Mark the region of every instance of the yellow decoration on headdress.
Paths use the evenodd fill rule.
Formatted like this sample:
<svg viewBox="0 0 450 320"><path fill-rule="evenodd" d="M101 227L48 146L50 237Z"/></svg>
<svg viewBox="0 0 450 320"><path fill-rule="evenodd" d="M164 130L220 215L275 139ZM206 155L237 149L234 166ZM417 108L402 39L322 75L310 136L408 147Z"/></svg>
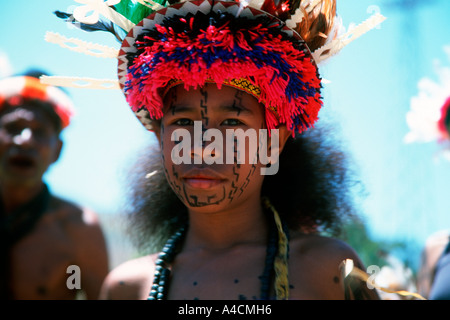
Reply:
<svg viewBox="0 0 450 320"><path fill-rule="evenodd" d="M228 81L225 81L224 84L230 86L237 88L250 94L257 98L259 98L259 97L261 93L261 89L258 87L254 85L248 80L244 78L239 78L241 79L232 79Z"/></svg>
<svg viewBox="0 0 450 320"><path fill-rule="evenodd" d="M249 94L253 96L258 99L259 99L261 93L261 89L253 84L247 79L243 78L235 79L226 80L221 84L228 86L236 88ZM171 79L165 88L162 96L164 97L170 89L178 85L183 84L183 81L176 79ZM210 79L205 81L207 83L216 83Z"/></svg>

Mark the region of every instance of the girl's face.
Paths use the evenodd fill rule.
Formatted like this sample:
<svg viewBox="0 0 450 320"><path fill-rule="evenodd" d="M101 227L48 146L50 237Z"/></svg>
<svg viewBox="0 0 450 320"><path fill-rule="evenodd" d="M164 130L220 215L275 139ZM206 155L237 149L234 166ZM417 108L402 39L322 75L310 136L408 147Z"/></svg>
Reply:
<svg viewBox="0 0 450 320"><path fill-rule="evenodd" d="M181 85L172 88L164 98L164 115L162 119L159 134L162 158L166 176L173 190L188 208L199 210L220 210L247 201L253 197L259 201L261 188L264 177L260 169L265 165L256 160L258 140L260 129L265 129L265 119L262 105L252 96L234 88L225 86L219 90L215 84L208 84L200 89L192 89L188 91ZM237 140L229 135L230 131L239 129L256 134L245 140L245 147L240 143L237 147ZM245 151L245 157L237 153ZM213 137L205 139L208 135Z"/></svg>

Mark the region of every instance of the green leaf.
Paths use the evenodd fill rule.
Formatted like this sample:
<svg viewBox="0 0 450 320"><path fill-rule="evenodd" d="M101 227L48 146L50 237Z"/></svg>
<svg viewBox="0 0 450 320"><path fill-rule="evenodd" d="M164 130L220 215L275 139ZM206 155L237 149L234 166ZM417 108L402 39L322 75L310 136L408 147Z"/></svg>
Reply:
<svg viewBox="0 0 450 320"><path fill-rule="evenodd" d="M121 0L118 4L114 5L114 9L119 13L135 24L138 24L140 21L155 11L150 8L141 4L135 0ZM166 0L153 0L153 2L157 3L163 6L166 6L167 2Z"/></svg>

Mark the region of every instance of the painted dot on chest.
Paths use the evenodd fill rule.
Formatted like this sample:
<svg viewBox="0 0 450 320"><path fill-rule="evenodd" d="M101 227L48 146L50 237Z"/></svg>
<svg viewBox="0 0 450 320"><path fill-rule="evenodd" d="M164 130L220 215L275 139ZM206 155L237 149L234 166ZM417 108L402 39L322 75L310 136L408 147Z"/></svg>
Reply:
<svg viewBox="0 0 450 320"><path fill-rule="evenodd" d="M239 279L234 279L234 283L237 284L239 283Z"/></svg>

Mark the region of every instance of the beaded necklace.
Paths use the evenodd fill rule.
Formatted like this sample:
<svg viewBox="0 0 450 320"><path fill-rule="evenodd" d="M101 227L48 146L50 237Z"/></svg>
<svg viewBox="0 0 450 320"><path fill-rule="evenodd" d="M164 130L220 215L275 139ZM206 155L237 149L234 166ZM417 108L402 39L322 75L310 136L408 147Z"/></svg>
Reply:
<svg viewBox="0 0 450 320"><path fill-rule="evenodd" d="M261 282L261 300L270 300L271 280L275 274L275 279L274 283L276 296L276 300L287 300L289 295L288 272L287 265L289 246L289 241L287 233L287 228L280 218L277 212L267 199L263 199L264 204L273 214L273 219L269 219L270 223L268 242L266 253L265 265L263 273L259 278ZM147 300L166 300L168 291L171 272L170 267L176 256L180 251L186 234L187 226L181 228L173 235L167 241L155 262L154 280Z"/></svg>

